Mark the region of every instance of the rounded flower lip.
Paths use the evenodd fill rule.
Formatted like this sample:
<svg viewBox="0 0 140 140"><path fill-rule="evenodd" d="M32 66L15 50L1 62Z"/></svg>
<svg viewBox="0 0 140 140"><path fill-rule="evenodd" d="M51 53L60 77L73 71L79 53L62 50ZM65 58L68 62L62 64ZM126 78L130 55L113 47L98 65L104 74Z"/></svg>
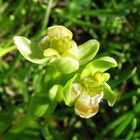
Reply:
<svg viewBox="0 0 140 140"><path fill-rule="evenodd" d="M103 97L103 92L101 92L101 93L95 96L91 96L86 94L87 93L82 93L78 98L75 103L75 110L76 114L83 118L89 118L93 116L98 112L99 108L99 104L101 100Z"/></svg>

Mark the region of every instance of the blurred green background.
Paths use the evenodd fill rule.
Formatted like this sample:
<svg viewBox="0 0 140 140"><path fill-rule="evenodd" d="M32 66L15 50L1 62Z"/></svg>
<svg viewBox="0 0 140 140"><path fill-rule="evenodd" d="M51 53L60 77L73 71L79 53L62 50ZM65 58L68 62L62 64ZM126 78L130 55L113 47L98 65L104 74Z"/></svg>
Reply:
<svg viewBox="0 0 140 140"><path fill-rule="evenodd" d="M0 140L80 140L100 140L104 139L108 140L121 139L125 139L129 140L140 139L140 91L140 49L138 48L140 44L140 0L121 0L123 1L115 0L0 0ZM74 35L74 39L79 44L93 38L97 39L100 43L100 49L98 56L108 55L116 59L118 63L118 68L112 69L109 71L111 74L111 79L109 83L112 88L116 90L118 99L117 102L113 108L107 106L106 100L100 103L100 109L97 115L90 119L83 119L75 115L73 108L67 107L63 104L59 105L53 114L36 120L26 116L31 96L39 87L39 82L40 76L43 70L41 66L26 61L19 53L14 46L12 38L16 35L23 35L35 41L39 41L44 34L45 29L53 25L63 25L70 29Z"/></svg>

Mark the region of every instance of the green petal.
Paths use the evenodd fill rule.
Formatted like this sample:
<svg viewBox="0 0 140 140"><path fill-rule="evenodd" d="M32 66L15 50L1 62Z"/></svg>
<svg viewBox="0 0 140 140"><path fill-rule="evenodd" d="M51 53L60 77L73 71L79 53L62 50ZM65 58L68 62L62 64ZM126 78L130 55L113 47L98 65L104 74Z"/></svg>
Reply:
<svg viewBox="0 0 140 140"><path fill-rule="evenodd" d="M78 48L76 43L74 41L70 41L71 45L71 47L61 55L64 56L69 56L69 55L77 59L78 52Z"/></svg>
<svg viewBox="0 0 140 140"><path fill-rule="evenodd" d="M115 104L116 100L116 94L115 93L110 87L107 83L105 83L104 90L104 98L107 99L108 103L109 106L113 106Z"/></svg>
<svg viewBox="0 0 140 140"><path fill-rule="evenodd" d="M56 26L49 27L47 30L47 34L50 38L57 37L61 38L68 37L69 39L73 39L72 38L73 35L72 32L65 27L60 25L54 25Z"/></svg>
<svg viewBox="0 0 140 140"><path fill-rule="evenodd" d="M47 48L49 49L45 49L43 53L45 57L52 57L50 56L55 57L56 57L56 58L61 56L59 54L55 49L51 48Z"/></svg>
<svg viewBox="0 0 140 140"><path fill-rule="evenodd" d="M85 64L89 62L94 58L97 53L99 49L99 44L97 40L92 40L94 39L90 40L86 42L78 47L78 58L80 62L80 66L81 65Z"/></svg>
<svg viewBox="0 0 140 140"><path fill-rule="evenodd" d="M87 72L84 71L88 71L88 73L93 74L98 71L103 72L104 72L112 67L116 67L117 66L117 62L115 61L116 60L110 57L107 56L103 57L102 57L93 61L87 65L85 69L83 70L81 78L82 76L82 78L86 76L83 75L86 75Z"/></svg>
<svg viewBox="0 0 140 140"><path fill-rule="evenodd" d="M61 102L63 99L63 87L60 85L54 85L49 91L48 95L50 100L54 102Z"/></svg>
<svg viewBox="0 0 140 140"><path fill-rule="evenodd" d="M44 58L44 57L43 53L39 47L36 46L38 45L33 44L30 40L24 37L20 36L16 36L12 39L14 39L14 42L17 48L24 57L31 62L39 64L45 63L45 62L49 61L49 58Z"/></svg>
<svg viewBox="0 0 140 140"><path fill-rule="evenodd" d="M50 40L51 39L47 36L44 36L40 41L38 44L38 46L41 50L45 50L45 49L49 48Z"/></svg>
<svg viewBox="0 0 140 140"><path fill-rule="evenodd" d="M58 59L51 63L57 70L64 74L69 74L75 71L79 68L79 62L76 60L72 58L68 57L63 57L65 58Z"/></svg>
<svg viewBox="0 0 140 140"><path fill-rule="evenodd" d="M74 91L73 88L73 83L77 77L77 75L76 75L71 79L69 80L65 86L63 91L65 91L63 93L65 104L69 106L72 106L79 95L79 93Z"/></svg>
<svg viewBox="0 0 140 140"><path fill-rule="evenodd" d="M37 94L35 94L31 99L31 101L29 111L30 115L34 117L40 117L44 115L45 113L49 114L53 112L56 106L56 103L52 102L49 102L46 95L42 96L41 96Z"/></svg>

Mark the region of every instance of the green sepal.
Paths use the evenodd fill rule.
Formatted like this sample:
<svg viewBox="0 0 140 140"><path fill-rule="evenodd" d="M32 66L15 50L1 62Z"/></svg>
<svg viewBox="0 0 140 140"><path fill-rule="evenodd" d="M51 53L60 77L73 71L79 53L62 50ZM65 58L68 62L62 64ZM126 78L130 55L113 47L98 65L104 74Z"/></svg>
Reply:
<svg viewBox="0 0 140 140"><path fill-rule="evenodd" d="M92 75L96 72L98 71L103 72L104 72L111 68L112 67L116 67L117 66L117 62L112 57L106 56L104 57L102 57L93 61L86 65L85 69L82 71L81 78L84 78L90 75Z"/></svg>
<svg viewBox="0 0 140 140"><path fill-rule="evenodd" d="M51 65L53 65L57 70L63 74L69 74L77 70L78 70L79 66L79 62L75 59L69 57L66 57L58 59L51 63Z"/></svg>
<svg viewBox="0 0 140 140"><path fill-rule="evenodd" d="M61 102L63 99L63 86L59 85L54 85L49 91L48 95L50 100L54 102Z"/></svg>
<svg viewBox="0 0 140 140"><path fill-rule="evenodd" d="M63 94L64 98L63 96L66 105L71 106L73 105L75 101L78 97L78 95L77 95L73 92L72 91L72 85L75 80L78 79L79 75L76 74L74 77L69 80L65 86L63 92Z"/></svg>
<svg viewBox="0 0 140 140"><path fill-rule="evenodd" d="M33 63L40 64L42 64L49 61L50 58L45 58L43 54L43 52L38 46L37 48L37 44L32 43L30 40L25 37L20 36L16 36L12 39L14 39L14 42L17 48L24 57L29 61Z"/></svg>
<svg viewBox="0 0 140 140"><path fill-rule="evenodd" d="M57 104L58 103L51 102L48 100L46 94L42 95L36 94L34 94L31 99L29 110L30 115L34 117L40 117L44 115L45 114L49 114L53 112Z"/></svg>
<svg viewBox="0 0 140 140"><path fill-rule="evenodd" d="M99 49L99 42L96 40L90 39L92 40L90 40L79 46L78 47L78 57L80 64L81 65L85 64L89 62L94 58L97 53Z"/></svg>
<svg viewBox="0 0 140 140"><path fill-rule="evenodd" d="M107 83L105 83L104 86L104 92L103 90L104 94L104 97L107 101L109 106L113 106L114 105L116 101L116 97L117 97L115 93Z"/></svg>

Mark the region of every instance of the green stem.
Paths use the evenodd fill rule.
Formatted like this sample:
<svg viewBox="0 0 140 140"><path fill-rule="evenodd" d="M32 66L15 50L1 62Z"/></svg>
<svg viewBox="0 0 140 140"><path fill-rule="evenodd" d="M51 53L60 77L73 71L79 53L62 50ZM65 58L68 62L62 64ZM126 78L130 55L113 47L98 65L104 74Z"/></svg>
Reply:
<svg viewBox="0 0 140 140"><path fill-rule="evenodd" d="M52 6L53 2L53 0L49 0L48 6L45 13L45 16L42 27L42 32L43 32L48 24L49 19Z"/></svg>
<svg viewBox="0 0 140 140"><path fill-rule="evenodd" d="M1 48L0 51L0 57L2 57L8 53L9 53L16 49L16 46L10 46L12 47L5 48Z"/></svg>
<svg viewBox="0 0 140 140"><path fill-rule="evenodd" d="M42 78L42 88L40 92L41 93L43 94L47 92L52 86L56 84L60 84L61 78L61 73L56 70L53 66L50 65L46 67L46 71L43 77Z"/></svg>

